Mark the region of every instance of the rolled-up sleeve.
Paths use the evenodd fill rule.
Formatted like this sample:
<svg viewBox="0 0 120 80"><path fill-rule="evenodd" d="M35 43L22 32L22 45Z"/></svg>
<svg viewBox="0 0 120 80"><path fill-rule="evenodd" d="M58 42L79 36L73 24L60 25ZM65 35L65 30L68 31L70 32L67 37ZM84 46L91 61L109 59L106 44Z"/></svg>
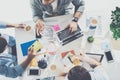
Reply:
<svg viewBox="0 0 120 80"><path fill-rule="evenodd" d="M78 12L76 11L83 13L85 8L84 4L85 6L85 4L83 0L72 0L72 2L75 7L75 12Z"/></svg>
<svg viewBox="0 0 120 80"><path fill-rule="evenodd" d="M9 35L9 40L8 45L11 47L16 45L16 42L14 37L10 36Z"/></svg>
<svg viewBox="0 0 120 80"><path fill-rule="evenodd" d="M7 23L3 22L0 22L0 28L6 28L7 27Z"/></svg>
<svg viewBox="0 0 120 80"><path fill-rule="evenodd" d="M38 19L42 19L43 21L43 14L42 5L41 5L39 0L30 0L30 3L32 11L33 16L33 20L35 23Z"/></svg>
<svg viewBox="0 0 120 80"><path fill-rule="evenodd" d="M5 75L7 77L15 78L21 75L24 71L24 70L21 65L18 65L14 67L11 67L7 65L3 66L0 66L0 73L1 75Z"/></svg>
<svg viewBox="0 0 120 80"><path fill-rule="evenodd" d="M5 76L8 77L15 78L21 75L24 71L24 69L20 66L22 65L18 65L14 67L10 67L6 66L6 71Z"/></svg>

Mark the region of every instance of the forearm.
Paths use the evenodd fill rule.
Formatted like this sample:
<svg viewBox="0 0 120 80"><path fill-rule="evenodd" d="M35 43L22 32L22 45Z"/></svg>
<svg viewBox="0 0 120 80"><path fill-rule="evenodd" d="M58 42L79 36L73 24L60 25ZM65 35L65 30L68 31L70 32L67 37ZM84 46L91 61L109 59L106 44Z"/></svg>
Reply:
<svg viewBox="0 0 120 80"><path fill-rule="evenodd" d="M29 64L31 62L32 58L27 57L25 61L21 63L22 68L25 70Z"/></svg>
<svg viewBox="0 0 120 80"><path fill-rule="evenodd" d="M41 19L42 21L43 19L43 14L42 5L40 5L39 1L35 0L37 1L33 0L30 0L30 3L33 16L33 20L36 24L37 20Z"/></svg>
<svg viewBox="0 0 120 80"><path fill-rule="evenodd" d="M93 68L97 67L97 66L101 65L101 63L91 58L89 58L89 60L88 58L86 62Z"/></svg>
<svg viewBox="0 0 120 80"><path fill-rule="evenodd" d="M0 73L0 75L5 75L7 77L15 78L21 75L24 71L22 67L20 66L22 65L17 65L12 67L9 65L3 65L5 66L0 66L0 71L3 73ZM8 61L8 63L9 63L9 62Z"/></svg>
<svg viewBox="0 0 120 80"><path fill-rule="evenodd" d="M35 16L33 14L33 20L35 23L39 20L40 20L44 21L42 16L41 15L37 16L39 15Z"/></svg>
<svg viewBox="0 0 120 80"><path fill-rule="evenodd" d="M77 17L79 19L81 17L82 13L78 11L76 12L75 13L73 17Z"/></svg>
<svg viewBox="0 0 120 80"><path fill-rule="evenodd" d="M74 10L75 14L77 12L83 13L85 8L85 5L84 0L72 0L72 2L75 7L75 12Z"/></svg>
<svg viewBox="0 0 120 80"><path fill-rule="evenodd" d="M8 23L7 24L8 29L10 27L16 27L16 24Z"/></svg>

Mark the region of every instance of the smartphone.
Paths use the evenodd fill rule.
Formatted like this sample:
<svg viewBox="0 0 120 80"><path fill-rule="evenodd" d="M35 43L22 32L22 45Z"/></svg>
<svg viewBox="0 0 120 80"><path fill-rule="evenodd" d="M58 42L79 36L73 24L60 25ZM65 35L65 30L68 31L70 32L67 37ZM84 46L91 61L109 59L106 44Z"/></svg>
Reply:
<svg viewBox="0 0 120 80"><path fill-rule="evenodd" d="M31 69L28 71L28 75L40 75L40 73L39 69Z"/></svg>
<svg viewBox="0 0 120 80"><path fill-rule="evenodd" d="M105 55L107 60L107 62L114 62L113 56L111 52L112 51L105 51Z"/></svg>

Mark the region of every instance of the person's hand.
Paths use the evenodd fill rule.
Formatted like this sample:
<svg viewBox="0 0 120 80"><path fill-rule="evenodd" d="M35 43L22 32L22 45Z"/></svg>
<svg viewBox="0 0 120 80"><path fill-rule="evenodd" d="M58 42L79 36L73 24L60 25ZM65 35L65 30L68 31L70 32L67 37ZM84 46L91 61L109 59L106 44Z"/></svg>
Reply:
<svg viewBox="0 0 120 80"><path fill-rule="evenodd" d="M30 60L34 58L37 54L37 52L35 52L33 48L30 48L28 51L28 57Z"/></svg>
<svg viewBox="0 0 120 80"><path fill-rule="evenodd" d="M77 30L77 22L72 21L68 26L70 31L73 32Z"/></svg>
<svg viewBox="0 0 120 80"><path fill-rule="evenodd" d="M84 53L79 52L81 53L80 54L75 56L80 60L84 62L87 62L91 59Z"/></svg>
<svg viewBox="0 0 120 80"><path fill-rule="evenodd" d="M44 21L39 19L38 21L37 19L36 26L36 30L38 37L41 31L42 32L44 29Z"/></svg>
<svg viewBox="0 0 120 80"><path fill-rule="evenodd" d="M77 58L84 62L87 62L92 68L96 68L94 67L101 65L101 63L92 58L88 57L85 53L80 53L80 55L76 55Z"/></svg>
<svg viewBox="0 0 120 80"><path fill-rule="evenodd" d="M15 28L23 28L27 25L24 24L15 24Z"/></svg>

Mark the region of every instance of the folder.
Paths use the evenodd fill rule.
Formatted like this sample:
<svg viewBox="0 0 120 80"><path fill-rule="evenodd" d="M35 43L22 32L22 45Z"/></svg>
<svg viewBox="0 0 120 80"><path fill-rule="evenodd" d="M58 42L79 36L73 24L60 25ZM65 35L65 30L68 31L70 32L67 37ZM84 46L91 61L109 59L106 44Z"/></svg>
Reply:
<svg viewBox="0 0 120 80"><path fill-rule="evenodd" d="M29 55L28 54L28 48L37 40L33 40L20 44L23 56Z"/></svg>

